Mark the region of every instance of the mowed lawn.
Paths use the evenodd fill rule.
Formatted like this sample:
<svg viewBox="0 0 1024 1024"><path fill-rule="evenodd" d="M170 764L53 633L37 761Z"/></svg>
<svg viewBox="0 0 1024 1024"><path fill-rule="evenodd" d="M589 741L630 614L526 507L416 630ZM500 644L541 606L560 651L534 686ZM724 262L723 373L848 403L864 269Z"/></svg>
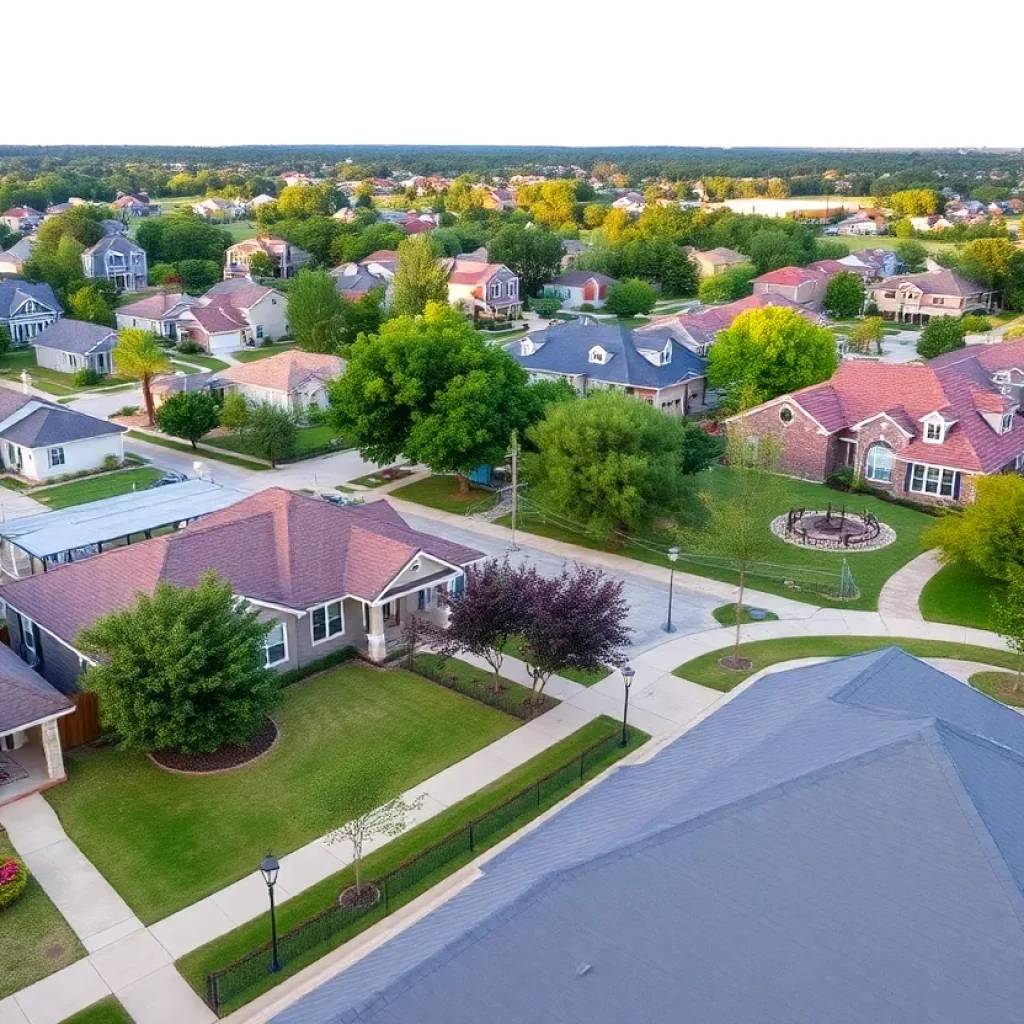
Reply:
<svg viewBox="0 0 1024 1024"><path fill-rule="evenodd" d="M270 357L279 353L296 348L296 343L288 343L284 344L277 344L244 349L236 351L231 354L238 362L251 362Z"/></svg>
<svg viewBox="0 0 1024 1024"><path fill-rule="evenodd" d="M337 442L337 451L344 449L344 443L333 427L325 425L298 428L296 432L296 444L294 457L301 458L312 453L317 453ZM245 437L236 433L204 437L202 443L224 450L244 455L259 457Z"/></svg>
<svg viewBox="0 0 1024 1024"><path fill-rule="evenodd" d="M986 575L981 569L970 565L952 564L944 567L928 581L922 592L919 604L921 613L926 620L992 630L996 630L996 603L1004 594L1004 583Z"/></svg>
<svg viewBox="0 0 1024 1024"><path fill-rule="evenodd" d="M164 471L153 467L141 467L136 469L110 473L57 485L34 492L31 496L53 510L128 493L134 490L142 490L164 475Z"/></svg>
<svg viewBox="0 0 1024 1024"><path fill-rule="evenodd" d="M461 515L486 510L498 502L498 496L496 492L480 488L471 487L467 493L460 492L457 476L434 475L403 486L391 492L393 497L452 513Z"/></svg>
<svg viewBox="0 0 1024 1024"><path fill-rule="evenodd" d="M70 836L147 925L251 873L269 848L279 857L330 831L363 811L402 792L518 727L519 721L408 672L349 663L287 688L274 718L281 732L277 745L263 758L233 771L204 776L183 776L159 769L145 755L108 748L67 757L68 783L45 794Z"/></svg>

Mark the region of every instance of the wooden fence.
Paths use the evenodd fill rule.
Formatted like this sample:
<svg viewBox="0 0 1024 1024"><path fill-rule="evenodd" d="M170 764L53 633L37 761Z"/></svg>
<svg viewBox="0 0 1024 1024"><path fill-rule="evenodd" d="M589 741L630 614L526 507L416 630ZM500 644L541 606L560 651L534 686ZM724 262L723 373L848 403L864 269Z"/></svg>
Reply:
<svg viewBox="0 0 1024 1024"><path fill-rule="evenodd" d="M63 749L76 747L98 738L102 733L97 694L90 692L79 692L68 697L75 705L75 711L58 719L58 728Z"/></svg>

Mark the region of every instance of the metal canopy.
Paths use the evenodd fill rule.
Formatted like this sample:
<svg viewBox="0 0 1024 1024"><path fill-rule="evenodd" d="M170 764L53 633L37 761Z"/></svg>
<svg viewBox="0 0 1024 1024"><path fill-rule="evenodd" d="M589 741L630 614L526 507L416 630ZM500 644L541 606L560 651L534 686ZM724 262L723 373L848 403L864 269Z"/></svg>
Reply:
<svg viewBox="0 0 1024 1024"><path fill-rule="evenodd" d="M40 559L172 525L217 511L247 497L243 492L199 479L189 480L14 520L0 525L0 538Z"/></svg>

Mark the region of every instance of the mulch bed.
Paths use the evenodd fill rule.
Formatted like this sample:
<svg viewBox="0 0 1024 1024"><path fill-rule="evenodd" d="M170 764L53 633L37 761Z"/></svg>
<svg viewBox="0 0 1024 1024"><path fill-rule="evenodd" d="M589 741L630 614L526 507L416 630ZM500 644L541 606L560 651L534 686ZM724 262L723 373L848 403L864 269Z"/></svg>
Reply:
<svg viewBox="0 0 1024 1024"><path fill-rule="evenodd" d="M720 658L718 664L724 668L735 671L746 671L752 668L753 662L747 658L731 656Z"/></svg>
<svg viewBox="0 0 1024 1024"><path fill-rule="evenodd" d="M186 754L179 751L168 750L151 753L151 757L159 765L172 771L201 774L224 771L241 766L259 757L268 751L277 739L278 731L273 721L268 718L264 724L245 746L226 745L213 752L193 754Z"/></svg>
<svg viewBox="0 0 1024 1024"><path fill-rule="evenodd" d="M338 901L339 906L346 909L367 908L375 905L382 899L380 890L375 884L364 882L361 887L353 885L346 888L339 894Z"/></svg>

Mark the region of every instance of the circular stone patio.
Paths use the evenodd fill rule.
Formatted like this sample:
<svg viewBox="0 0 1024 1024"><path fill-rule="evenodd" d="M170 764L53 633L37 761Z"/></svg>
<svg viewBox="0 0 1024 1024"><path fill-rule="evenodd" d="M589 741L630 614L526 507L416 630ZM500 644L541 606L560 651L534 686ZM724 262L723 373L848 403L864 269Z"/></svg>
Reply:
<svg viewBox="0 0 1024 1024"><path fill-rule="evenodd" d="M832 551L855 552L877 550L893 543L897 537L895 531L885 523L875 520L870 525L859 515L831 510L806 511L799 519L791 519L791 513L781 515L772 520L770 527L773 534L785 542L798 547ZM791 528L791 524L800 526L800 532ZM870 536L876 526L877 534Z"/></svg>

